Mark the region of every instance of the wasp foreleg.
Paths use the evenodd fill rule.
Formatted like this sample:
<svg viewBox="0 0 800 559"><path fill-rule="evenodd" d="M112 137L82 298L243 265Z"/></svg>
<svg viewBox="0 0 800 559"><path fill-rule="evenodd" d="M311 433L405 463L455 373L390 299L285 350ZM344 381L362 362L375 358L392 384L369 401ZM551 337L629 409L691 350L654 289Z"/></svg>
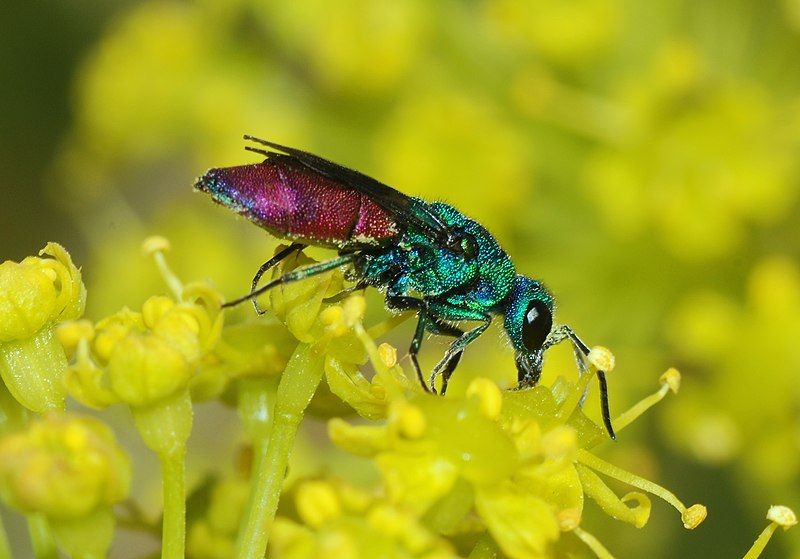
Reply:
<svg viewBox="0 0 800 559"><path fill-rule="evenodd" d="M425 301L411 297L391 294L387 292L386 301L387 306L396 310L416 310L418 313L418 321L416 329L409 348L409 355L420 383L425 391L429 391L424 378L418 359L418 355L424 335L428 317L427 307Z"/></svg>
<svg viewBox="0 0 800 559"><path fill-rule="evenodd" d="M433 333L439 335L445 335L458 338L464 335L464 331L457 327L451 325L435 317L431 316L428 326L428 330ZM447 364L442 374L442 381L441 394L444 395L447 389L449 378L457 367L464 352L459 352L453 356Z"/></svg>
<svg viewBox="0 0 800 559"><path fill-rule="evenodd" d="M484 323L464 333L452 343L441 360L434 368L430 378L431 389L434 390L436 377L441 374L451 360L457 355L464 351L467 346L474 341L488 328L491 323L491 315L481 315L471 320L482 320Z"/></svg>

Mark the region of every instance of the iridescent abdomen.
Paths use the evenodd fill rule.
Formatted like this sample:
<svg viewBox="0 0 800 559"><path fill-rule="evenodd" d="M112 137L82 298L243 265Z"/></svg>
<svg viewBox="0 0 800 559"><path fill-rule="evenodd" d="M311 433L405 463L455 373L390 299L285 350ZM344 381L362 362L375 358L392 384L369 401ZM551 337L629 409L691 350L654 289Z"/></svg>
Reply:
<svg viewBox="0 0 800 559"><path fill-rule="evenodd" d="M366 195L328 178L284 156L273 155L262 163L209 170L194 186L211 194L215 201L234 210L277 236L307 242L311 244L344 248L379 244L398 235L397 225L387 212Z"/></svg>

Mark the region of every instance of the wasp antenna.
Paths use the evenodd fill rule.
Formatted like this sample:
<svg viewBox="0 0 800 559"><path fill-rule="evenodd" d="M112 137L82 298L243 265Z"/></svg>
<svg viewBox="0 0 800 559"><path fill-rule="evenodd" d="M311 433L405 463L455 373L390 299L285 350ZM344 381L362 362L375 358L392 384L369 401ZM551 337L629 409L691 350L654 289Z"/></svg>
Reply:
<svg viewBox="0 0 800 559"><path fill-rule="evenodd" d="M597 375L600 391L602 417L604 425L611 439L616 441L616 435L611 421L607 382L606 380L605 371L598 370ZM588 346L577 336L571 328L567 327L565 331L575 347L587 357L590 352Z"/></svg>
<svg viewBox="0 0 800 559"><path fill-rule="evenodd" d="M604 371L598 371L597 374L600 390L602 416L605 427L611 439L616 441L616 435L611 421L610 410L608 395L607 383Z"/></svg>
<svg viewBox="0 0 800 559"><path fill-rule="evenodd" d="M569 337L573 343L584 355L589 356L590 350L586 344L574 333L571 328L567 328L567 333Z"/></svg>

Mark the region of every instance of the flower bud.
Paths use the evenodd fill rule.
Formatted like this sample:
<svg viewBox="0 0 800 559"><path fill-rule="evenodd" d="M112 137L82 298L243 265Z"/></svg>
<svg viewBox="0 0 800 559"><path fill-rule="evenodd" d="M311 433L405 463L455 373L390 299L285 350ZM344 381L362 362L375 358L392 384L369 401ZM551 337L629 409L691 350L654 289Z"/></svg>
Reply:
<svg viewBox="0 0 800 559"><path fill-rule="evenodd" d="M121 400L133 406L143 406L152 404L171 396L187 386L191 373L190 366L183 354L160 337L150 334L131 333L116 344L109 360L108 370L111 387Z"/></svg>
<svg viewBox="0 0 800 559"><path fill-rule="evenodd" d="M0 343L32 337L39 330L48 324L79 317L82 313L85 305L85 289L81 280L81 274L64 248L56 243L48 243L46 247L40 251L40 257L29 257L18 263L7 261L0 264Z"/></svg>
<svg viewBox="0 0 800 559"><path fill-rule="evenodd" d="M65 394L61 380L67 365L64 352L54 334L54 326L57 322L77 318L82 314L85 304L85 292L80 273L63 247L49 242L38 257L28 257L20 263L8 261L0 264L0 375L14 397L27 408L37 412L63 407Z"/></svg>
<svg viewBox="0 0 800 559"><path fill-rule="evenodd" d="M0 494L5 502L26 514L41 513L49 518L71 519L87 516L98 508L112 505L127 497L131 473L128 459L108 428L96 419L69 414L51 413L29 425L25 431L10 434L0 439Z"/></svg>
<svg viewBox="0 0 800 559"><path fill-rule="evenodd" d="M70 359L74 356L78 346L82 340L86 340L91 341L94 337L94 326L91 321L84 319L61 323L56 329L56 334L59 341Z"/></svg>
<svg viewBox="0 0 800 559"><path fill-rule="evenodd" d="M341 504L334 489L330 484L320 481L311 481L303 484L299 489L296 498L296 503L299 515L309 526L317 527L341 515Z"/></svg>
<svg viewBox="0 0 800 559"><path fill-rule="evenodd" d="M50 270L44 270L34 266L7 261L0 264L0 322L0 342L6 342L32 336L56 316L57 291L54 285L55 277L49 274Z"/></svg>

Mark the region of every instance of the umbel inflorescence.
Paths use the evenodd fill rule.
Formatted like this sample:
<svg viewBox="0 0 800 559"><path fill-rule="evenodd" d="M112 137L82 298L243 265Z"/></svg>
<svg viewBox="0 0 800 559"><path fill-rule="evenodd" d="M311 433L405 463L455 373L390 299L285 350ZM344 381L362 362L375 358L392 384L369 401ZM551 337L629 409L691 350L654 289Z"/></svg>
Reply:
<svg viewBox="0 0 800 559"><path fill-rule="evenodd" d="M222 296L206 282L184 284L167 266L167 240L151 237L143 247L163 275L169 295L152 295L137 309L126 308L94 322L81 317L86 296L80 273L63 247L50 242L38 257L0 264L0 372L3 378L0 450L0 494L5 504L27 517L37 556L52 556L56 545L72 556L105 556L121 521L127 528L152 530L152 521L132 517L138 499L130 494L131 462L104 421L81 414L81 406L102 410L112 406L126 406L143 441L159 458L163 477L163 512L160 529L162 557L263 557L268 545L270 557L296 559L318 557L561 557L578 543L603 558L612 556L583 521L587 497L611 517L640 528L648 524L652 494L677 508L685 528L694 529L707 514L701 505L686 506L668 490L599 458L593 449L608 439L603 430L583 414L580 404L595 371L613 368L613 356L602 347L591 350L589 371L574 382L560 376L552 385L505 392L485 377L473 380L463 395L438 396L423 391L399 361L394 347L374 341L404 319L399 315L367 328L364 324L365 299L356 294L335 305L322 300L341 289L343 279L336 271L273 290L264 298L272 316L263 318L221 310ZM196 403L215 399L237 408L251 458L242 467L208 486L204 500L192 499L187 523L186 450ZM329 401L327 437L342 450L372 463L378 474L378 485L368 490L345 478L322 474L284 486L286 471L300 422L323 393ZM614 419L618 432L680 385L680 374L673 369L662 375L660 389ZM791 511L780 509L747 557L756 557L777 526L790 527ZM310 262L299 254L283 263L279 274ZM606 483L610 478L628 485L632 491L619 497ZM1 552L11 556L4 537Z"/></svg>

